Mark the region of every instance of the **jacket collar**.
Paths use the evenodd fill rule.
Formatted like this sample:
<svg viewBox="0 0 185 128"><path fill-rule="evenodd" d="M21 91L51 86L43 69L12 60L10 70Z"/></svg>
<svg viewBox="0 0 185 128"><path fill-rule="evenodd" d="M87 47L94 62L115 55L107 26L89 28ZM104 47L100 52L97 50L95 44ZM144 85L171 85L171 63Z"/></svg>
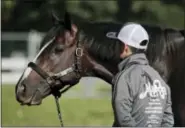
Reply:
<svg viewBox="0 0 185 128"><path fill-rule="evenodd" d="M143 65L148 65L148 61L145 54L143 53L136 53L138 54L133 54L127 57L121 61L118 65L118 67L119 71L123 70L129 63L134 62L132 63L137 63Z"/></svg>

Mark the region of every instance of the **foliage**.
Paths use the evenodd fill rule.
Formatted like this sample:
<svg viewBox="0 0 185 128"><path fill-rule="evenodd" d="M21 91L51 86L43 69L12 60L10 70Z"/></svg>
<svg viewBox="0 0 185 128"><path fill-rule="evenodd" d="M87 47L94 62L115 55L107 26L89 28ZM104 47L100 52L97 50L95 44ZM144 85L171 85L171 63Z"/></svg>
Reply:
<svg viewBox="0 0 185 128"><path fill-rule="evenodd" d="M60 16L64 16L63 15L66 9L73 14L76 19L83 19L93 21L97 21L101 20L108 21L120 21L118 22L135 21L144 22L154 24L158 24L167 26L171 27L182 28L184 27L184 0L175 0L177 1L169 0L167 1L163 0L151 1L125 0L109 1L111 0L99 1L95 1L89 0L91 1L77 0L73 1L61 0L34 0L30 1L26 0L7 0L9 1L4 0L2 3L2 24L3 22L2 29L4 31L27 31L31 29L36 29L40 31L47 31L52 25L50 12L52 8L58 12Z"/></svg>

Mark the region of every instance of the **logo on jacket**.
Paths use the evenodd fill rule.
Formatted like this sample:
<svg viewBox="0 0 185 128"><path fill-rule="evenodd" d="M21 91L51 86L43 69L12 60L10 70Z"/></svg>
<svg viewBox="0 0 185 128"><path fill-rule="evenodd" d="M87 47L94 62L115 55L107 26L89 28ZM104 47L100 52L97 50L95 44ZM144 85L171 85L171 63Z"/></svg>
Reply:
<svg viewBox="0 0 185 128"><path fill-rule="evenodd" d="M149 82L145 84L145 90L146 88L145 92L142 92L139 96L140 99L143 99L148 95L153 98L161 97L161 99L165 99L165 97L167 94L166 88L162 86L160 81L158 80L154 80L153 83L153 85Z"/></svg>

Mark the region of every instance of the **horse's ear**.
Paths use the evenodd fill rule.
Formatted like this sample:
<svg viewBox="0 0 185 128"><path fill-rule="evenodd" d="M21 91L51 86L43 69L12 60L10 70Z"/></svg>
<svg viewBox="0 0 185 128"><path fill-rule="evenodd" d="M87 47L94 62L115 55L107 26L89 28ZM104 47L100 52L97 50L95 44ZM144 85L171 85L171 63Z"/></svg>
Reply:
<svg viewBox="0 0 185 128"><path fill-rule="evenodd" d="M61 20L60 20L58 16L54 10L52 10L51 12L52 18L52 22L53 20L54 25L59 25L57 24L63 25L65 23Z"/></svg>
<svg viewBox="0 0 185 128"><path fill-rule="evenodd" d="M75 36L78 30L78 27L74 24L72 24L71 27L71 31L74 37L74 34Z"/></svg>
<svg viewBox="0 0 185 128"><path fill-rule="evenodd" d="M67 30L71 31L71 19L69 14L66 10L64 18L64 25Z"/></svg>
<svg viewBox="0 0 185 128"><path fill-rule="evenodd" d="M55 25L60 23L58 22L60 21L59 18L54 10L51 11L52 19L52 20Z"/></svg>

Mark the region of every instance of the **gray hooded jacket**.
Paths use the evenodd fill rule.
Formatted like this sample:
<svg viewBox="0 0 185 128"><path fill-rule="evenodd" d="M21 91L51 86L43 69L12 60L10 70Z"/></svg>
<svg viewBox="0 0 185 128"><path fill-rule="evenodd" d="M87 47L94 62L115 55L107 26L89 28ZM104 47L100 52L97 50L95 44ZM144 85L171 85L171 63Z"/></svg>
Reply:
<svg viewBox="0 0 185 128"><path fill-rule="evenodd" d="M141 53L139 54L134 54L128 57L121 62L118 66L120 71L113 80L114 85L112 99L112 104L114 112L114 122L113 126L117 126L122 127L124 126L129 127L151 127L149 126L156 127L172 127L174 124L174 120L172 111L171 106L172 105L171 100L171 94L170 89L168 86L160 76L157 71L155 71L150 65L149 67L148 61L145 55Z"/></svg>

